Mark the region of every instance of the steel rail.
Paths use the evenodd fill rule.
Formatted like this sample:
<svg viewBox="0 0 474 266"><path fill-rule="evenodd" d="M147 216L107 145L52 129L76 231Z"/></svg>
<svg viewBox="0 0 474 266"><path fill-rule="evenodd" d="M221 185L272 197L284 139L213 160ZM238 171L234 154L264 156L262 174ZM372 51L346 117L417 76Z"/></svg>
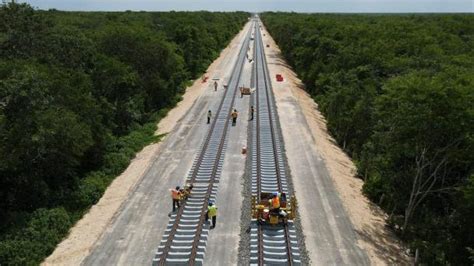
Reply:
<svg viewBox="0 0 474 266"><path fill-rule="evenodd" d="M271 85L268 74L269 72L264 51L263 41L261 38L261 33L259 29L259 37L262 56L263 65L264 69L263 69L262 73L264 77L266 97L268 106L271 107L270 99L270 95ZM288 258L288 265L293 265L291 246L290 247L291 241L290 236L287 224L284 225L284 230L286 242L286 247ZM274 154L275 158L278 158L276 143L275 138L275 128L273 124L272 116L272 112L270 110L268 113L270 118L269 120L271 125L270 127L272 135L272 139L274 150ZM276 163L277 180L279 189L278 193L282 193L281 179L280 168L278 163Z"/></svg>
<svg viewBox="0 0 474 266"><path fill-rule="evenodd" d="M223 156L223 152L225 147L229 121L229 117L237 92L237 88L239 83L243 68L245 56L243 54L249 43L249 37L251 29L247 34L237 57L237 60L233 68L231 78L229 82L229 87L226 90L219 105L216 117L213 121L207 135L199 155L190 173L189 183L194 184L198 178L199 173L202 169L203 163L210 148L212 148L212 142L219 142L216 154L212 164L212 171L209 177L209 183L207 187L199 214L199 218L189 258L189 264L194 266L203 229L204 221L208 205L219 170ZM168 256L172 247L173 242L188 203L187 200L178 210L172 227L169 232L160 254L155 257L152 264L166 265ZM222 123L222 120L225 120L222 130L217 130L216 126L218 122ZM231 97L230 103L227 102L229 93ZM216 135L220 139L214 140ZM223 110L225 104L227 109ZM231 84L235 84L235 86L230 86Z"/></svg>
<svg viewBox="0 0 474 266"><path fill-rule="evenodd" d="M202 230L202 226L204 223L205 216L206 215L201 215L199 224L193 244L193 246L191 254L190 265L194 265L194 261L197 253L197 248L200 238ZM207 207L214 182L216 176L218 163L216 163L213 168L213 171L211 177L211 181L208 187L207 195L203 206L201 212L204 214L206 213ZM230 109L227 114L227 118L224 127L224 134L222 138L220 143L217 157L220 159L222 154L225 141L229 124L230 116L232 110ZM229 106L233 107L237 93L237 89L239 84L237 81L233 90L234 91L230 105ZM236 80L240 81L243 70L244 65L242 61L239 66L240 70L238 72ZM248 47L248 42L244 42L244 44L241 49Z"/></svg>
<svg viewBox="0 0 474 266"><path fill-rule="evenodd" d="M254 46L255 54L254 73L257 86L256 101L258 114L256 120L256 150L257 154L256 158L257 178L257 198L259 198L262 191L261 185L262 181L262 171L261 167L262 165L261 158L262 154L261 149L261 129L260 120L263 115L268 116L268 120L274 160L275 164L274 166L276 175L277 189L279 193L283 192L281 169L280 168L280 160L283 156L281 150L277 148L276 132L278 124L275 124L277 120L273 117L274 107L272 104L275 100L272 98L271 83L269 79L269 73L264 50L260 29L256 25L255 30L255 38ZM257 229L258 245L258 265L264 265L265 261L264 257L265 255L263 239L264 237L264 232L263 225L258 224ZM287 224L285 224L283 230L285 242L285 247L287 258L287 265L292 265L293 263L290 234L289 229ZM264 97L263 101L267 105L262 108L260 107L261 102L259 90L262 89L264 93ZM263 81L263 86L259 86L258 80ZM262 109L266 111L262 113Z"/></svg>
<svg viewBox="0 0 474 266"><path fill-rule="evenodd" d="M261 158L259 155L261 154L260 141L260 134L259 130L260 126L259 103L259 93L256 93L257 110L256 123L257 134L256 135L256 148L257 156L256 160L257 172L257 198L261 197L260 196L261 190ZM263 231L260 225L257 229L258 239L258 265L264 265L263 242ZM258 84L258 73L257 66L258 62L257 57L257 33L258 29L257 24L255 24L254 33L254 55L253 57L255 61L253 66L254 74L253 72L255 84ZM255 86L258 91L259 87Z"/></svg>

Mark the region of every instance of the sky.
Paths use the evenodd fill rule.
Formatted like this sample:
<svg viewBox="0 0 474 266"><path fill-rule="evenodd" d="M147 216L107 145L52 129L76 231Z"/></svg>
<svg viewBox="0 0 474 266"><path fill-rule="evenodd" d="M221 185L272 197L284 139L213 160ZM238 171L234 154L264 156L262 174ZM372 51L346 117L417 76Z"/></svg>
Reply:
<svg viewBox="0 0 474 266"><path fill-rule="evenodd" d="M232 11L239 10L255 12L270 11L318 12L367 13L376 13L380 12L387 13L438 12L453 12L474 13L474 0L311 0L197 0L23 0L33 6L40 9L47 9L54 8L59 10L78 11L119 11L130 10L139 11L143 10L148 11L168 11L172 10L181 11L207 10L214 11Z"/></svg>

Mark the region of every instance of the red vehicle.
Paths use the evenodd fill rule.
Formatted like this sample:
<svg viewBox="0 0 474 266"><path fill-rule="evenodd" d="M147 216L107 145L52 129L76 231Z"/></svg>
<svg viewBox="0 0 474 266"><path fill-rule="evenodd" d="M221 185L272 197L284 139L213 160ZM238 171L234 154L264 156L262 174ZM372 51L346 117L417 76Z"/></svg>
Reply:
<svg viewBox="0 0 474 266"><path fill-rule="evenodd" d="M276 79L278 82L282 82L283 80L283 78L281 74L276 74Z"/></svg>

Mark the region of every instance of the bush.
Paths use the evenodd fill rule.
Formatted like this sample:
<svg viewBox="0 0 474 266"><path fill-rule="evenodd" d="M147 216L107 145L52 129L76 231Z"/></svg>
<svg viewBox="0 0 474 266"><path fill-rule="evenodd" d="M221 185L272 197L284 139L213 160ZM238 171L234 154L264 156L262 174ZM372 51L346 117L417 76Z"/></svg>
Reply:
<svg viewBox="0 0 474 266"><path fill-rule="evenodd" d="M265 13L261 17L287 59L305 84L305 88L317 101L328 122L328 129L336 140L355 162L359 176L365 180L363 191L375 202L391 214L393 226L404 240L413 247L419 249L421 258L424 263L436 265L441 264L466 265L470 263L468 250L474 246L472 205L459 191L473 191L467 189L468 179L474 171L474 122L474 89L474 67L472 37L474 33L474 16L465 14L412 15L356 15Z"/></svg>
<svg viewBox="0 0 474 266"><path fill-rule="evenodd" d="M69 205L70 209L83 209L88 207L96 203L101 197L107 186L111 176L108 176L104 173L100 171L96 171L87 175L84 179L80 180L77 190L72 193L71 198Z"/></svg>
<svg viewBox="0 0 474 266"><path fill-rule="evenodd" d="M152 142L160 139L154 135L157 121L166 115L167 110L176 104L190 79L198 76L247 20L247 13L172 12L164 13L127 12L123 13L37 11L27 4L12 3L0 4L0 109L0 264L36 264L48 255L65 234L67 230L90 206L98 201L111 181L126 168L136 152ZM186 29L179 37L174 34L179 28Z"/></svg>
<svg viewBox="0 0 474 266"><path fill-rule="evenodd" d="M26 227L8 235L0 243L0 261L12 265L36 265L40 263L44 257L51 253L54 249L56 245L67 233L72 224L72 220L64 208L46 209L42 208L35 211L32 215Z"/></svg>

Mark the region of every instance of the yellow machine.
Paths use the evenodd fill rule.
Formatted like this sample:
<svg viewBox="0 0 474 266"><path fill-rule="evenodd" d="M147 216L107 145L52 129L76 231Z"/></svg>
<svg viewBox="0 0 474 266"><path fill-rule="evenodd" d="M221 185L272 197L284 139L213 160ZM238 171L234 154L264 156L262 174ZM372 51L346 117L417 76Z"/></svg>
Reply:
<svg viewBox="0 0 474 266"><path fill-rule="evenodd" d="M269 201L273 197L274 193L268 193L262 192L260 195L260 200L258 200L257 196L252 196L252 217L260 223L266 223L264 224L274 225L283 224L287 222L287 220L293 220L296 215L296 199L293 195L288 202L285 192L278 195L280 199L280 208L277 210L271 208Z"/></svg>
<svg viewBox="0 0 474 266"><path fill-rule="evenodd" d="M254 91L251 88L247 87L240 87L241 99L243 96L244 95L252 95L250 94Z"/></svg>

